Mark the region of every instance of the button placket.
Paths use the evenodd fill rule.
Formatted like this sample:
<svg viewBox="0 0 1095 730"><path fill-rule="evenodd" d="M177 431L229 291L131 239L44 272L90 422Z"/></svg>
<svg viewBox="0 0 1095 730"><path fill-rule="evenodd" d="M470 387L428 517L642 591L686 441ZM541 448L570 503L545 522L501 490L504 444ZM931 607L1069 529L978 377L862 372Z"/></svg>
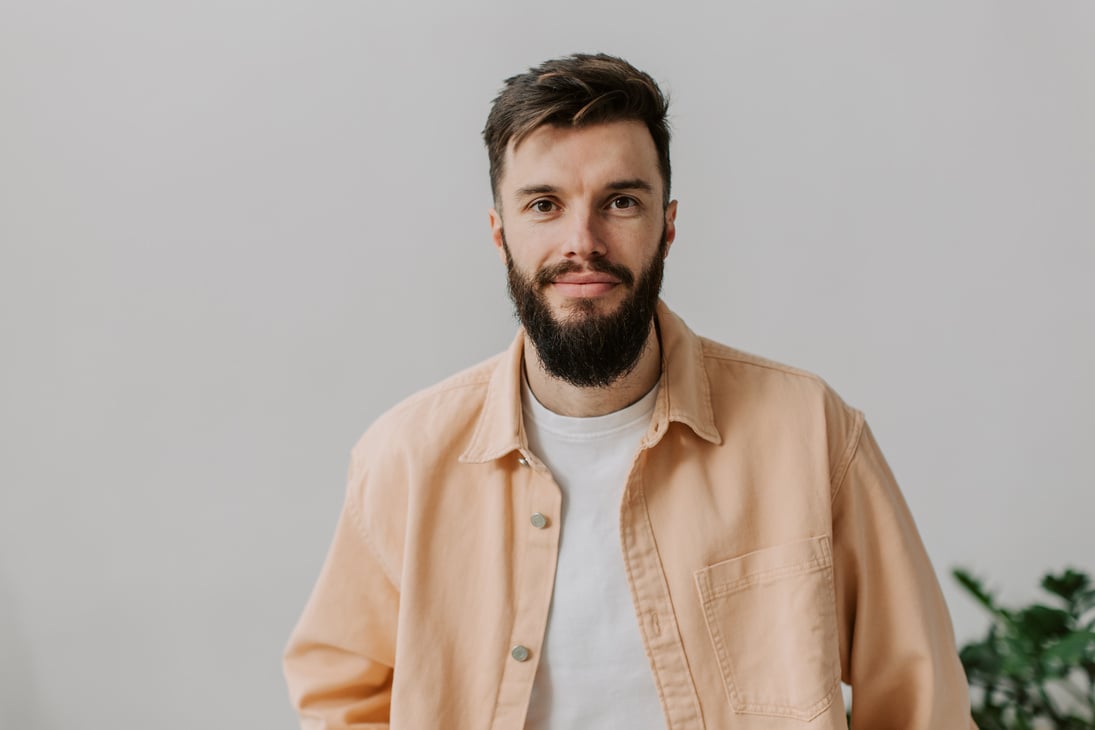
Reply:
<svg viewBox="0 0 1095 730"><path fill-rule="evenodd" d="M669 727L704 727L696 689L688 669L679 632L672 630L675 619L669 594L669 587L662 568L648 513L642 474L647 448L641 449L631 467L621 505L621 538L625 563L628 567L628 579L637 613L649 615L644 627L643 642L649 654L658 691L674 698L672 702L663 702Z"/></svg>
<svg viewBox="0 0 1095 730"><path fill-rule="evenodd" d="M512 517L530 522L512 531L515 549L523 552L516 566L516 596L515 613L509 636L509 656L505 658L491 730L505 730L523 726L538 658L537 654L544 637L556 569L559 533L553 521L561 510L562 494L548 470L535 460L535 456L518 451L514 460L521 468L513 474L513 485L517 492L520 505Z"/></svg>

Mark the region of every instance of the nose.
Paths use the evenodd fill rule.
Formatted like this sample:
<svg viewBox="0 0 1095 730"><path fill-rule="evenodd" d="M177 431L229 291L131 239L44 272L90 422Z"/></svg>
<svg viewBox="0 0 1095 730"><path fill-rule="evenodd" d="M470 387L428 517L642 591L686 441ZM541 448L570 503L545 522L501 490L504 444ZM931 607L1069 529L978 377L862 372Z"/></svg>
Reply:
<svg viewBox="0 0 1095 730"><path fill-rule="evenodd" d="M596 258L604 255L607 249L598 229L598 224L595 213L591 208L586 210L573 210L567 235L565 256L569 259L575 259Z"/></svg>

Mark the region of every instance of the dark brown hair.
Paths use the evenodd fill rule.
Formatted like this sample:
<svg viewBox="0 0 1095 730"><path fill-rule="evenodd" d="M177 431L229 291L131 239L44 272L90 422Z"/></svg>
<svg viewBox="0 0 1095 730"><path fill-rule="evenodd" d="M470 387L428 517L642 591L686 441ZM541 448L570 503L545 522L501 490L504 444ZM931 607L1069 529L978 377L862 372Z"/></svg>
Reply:
<svg viewBox="0 0 1095 730"><path fill-rule="evenodd" d="M516 145L538 128L546 124L563 127L575 127L615 121L638 121L645 124L654 141L664 188L663 205L668 205L670 185L669 127L667 118L668 100L651 77L620 58L603 54L575 54L568 57L549 60L525 73L507 79L491 108L483 134L488 151L491 188L496 201L507 147L512 139Z"/></svg>

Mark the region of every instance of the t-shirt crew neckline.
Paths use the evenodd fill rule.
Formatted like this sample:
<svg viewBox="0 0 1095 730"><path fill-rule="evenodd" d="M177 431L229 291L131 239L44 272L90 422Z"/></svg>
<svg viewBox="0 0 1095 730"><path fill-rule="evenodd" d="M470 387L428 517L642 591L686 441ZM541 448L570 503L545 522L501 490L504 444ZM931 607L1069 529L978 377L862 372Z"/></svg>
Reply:
<svg viewBox="0 0 1095 730"><path fill-rule="evenodd" d="M554 412L538 401L532 392L526 378L522 375L522 402L525 415L537 424L538 429L552 433L554 436L568 439L583 440L607 437L636 426L640 423L648 424L654 412L659 384L657 383L639 400L619 410L599 416L582 417L566 416Z"/></svg>

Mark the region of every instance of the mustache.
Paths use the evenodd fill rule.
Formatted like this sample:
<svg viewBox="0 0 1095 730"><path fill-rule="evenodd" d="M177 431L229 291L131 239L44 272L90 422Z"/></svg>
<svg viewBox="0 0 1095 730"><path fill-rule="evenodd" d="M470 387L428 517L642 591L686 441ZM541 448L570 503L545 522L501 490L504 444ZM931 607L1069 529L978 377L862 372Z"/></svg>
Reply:
<svg viewBox="0 0 1095 730"><path fill-rule="evenodd" d="M583 266L569 260L565 260L545 267L539 270L535 277L536 288L544 288L548 286L557 278L565 274L583 271ZM620 280L624 284L629 287L634 286L634 276L631 271L621 264L616 264L600 258L594 258L589 261L587 268L595 272L609 274Z"/></svg>

